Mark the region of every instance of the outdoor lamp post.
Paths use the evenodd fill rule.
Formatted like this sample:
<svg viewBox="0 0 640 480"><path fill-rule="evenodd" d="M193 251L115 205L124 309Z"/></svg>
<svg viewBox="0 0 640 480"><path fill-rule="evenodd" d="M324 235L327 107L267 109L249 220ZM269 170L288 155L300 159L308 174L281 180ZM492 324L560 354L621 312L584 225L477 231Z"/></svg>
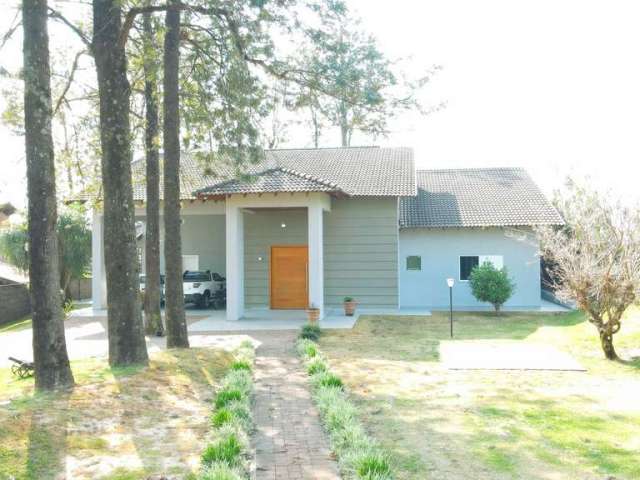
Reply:
<svg viewBox="0 0 640 480"><path fill-rule="evenodd" d="M449 288L450 306L450 335L452 339L453 337L453 319L452 298L452 291L454 284L454 279L452 278L447 278L447 284Z"/></svg>

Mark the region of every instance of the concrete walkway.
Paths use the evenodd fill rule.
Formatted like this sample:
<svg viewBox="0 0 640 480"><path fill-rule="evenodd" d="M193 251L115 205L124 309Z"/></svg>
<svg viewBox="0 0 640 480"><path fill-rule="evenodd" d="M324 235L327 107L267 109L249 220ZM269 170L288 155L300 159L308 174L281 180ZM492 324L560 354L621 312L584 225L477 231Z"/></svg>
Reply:
<svg viewBox="0 0 640 480"><path fill-rule="evenodd" d="M296 332L255 332L251 335L261 343L256 354L255 377L255 434L253 440L255 451L255 480L340 480L337 463L331 456L328 438L320 423L319 415L312 401L306 374L300 361L295 354L294 347Z"/></svg>

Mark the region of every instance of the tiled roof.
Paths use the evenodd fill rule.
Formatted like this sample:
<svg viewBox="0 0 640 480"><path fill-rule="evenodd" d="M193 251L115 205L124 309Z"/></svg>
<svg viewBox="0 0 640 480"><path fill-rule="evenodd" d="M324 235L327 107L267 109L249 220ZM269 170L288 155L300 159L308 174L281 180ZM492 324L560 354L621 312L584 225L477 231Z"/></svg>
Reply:
<svg viewBox="0 0 640 480"><path fill-rule="evenodd" d="M418 196L400 199L400 228L427 227L473 227L506 226L551 225L563 224L562 218L523 169L515 168L490 168L478 169L423 170L417 172Z"/></svg>
<svg viewBox="0 0 640 480"><path fill-rule="evenodd" d="M341 190L336 186L328 183L324 183L304 175L282 168L274 168L249 176L245 179L235 179L224 181L197 191L198 194L205 195L221 195L233 193L253 193L276 192L335 192Z"/></svg>
<svg viewBox="0 0 640 480"><path fill-rule="evenodd" d="M181 157L181 198L194 199L198 192L209 194L260 193L287 191L336 191L352 196L403 196L416 194L415 172L412 148L349 147L340 148L266 150L264 160L246 168L246 174L239 178L231 161L220 158L212 165L202 165L195 156L183 153ZM132 164L134 200L145 200L145 161L136 161ZM160 193L162 197L163 183L161 174Z"/></svg>

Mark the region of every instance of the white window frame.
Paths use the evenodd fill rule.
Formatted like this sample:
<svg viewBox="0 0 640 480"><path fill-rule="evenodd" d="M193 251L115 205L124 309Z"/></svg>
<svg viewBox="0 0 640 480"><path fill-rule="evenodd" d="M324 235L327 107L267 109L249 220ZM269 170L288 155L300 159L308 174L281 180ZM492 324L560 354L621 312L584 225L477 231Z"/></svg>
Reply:
<svg viewBox="0 0 640 480"><path fill-rule="evenodd" d="M182 255L183 267L183 271L189 270L194 271L198 271L199 269L199 255L188 254L184 254ZM195 260L196 269L189 268L187 268L187 263L190 263Z"/></svg>
<svg viewBox="0 0 640 480"><path fill-rule="evenodd" d="M496 269L502 269L504 266L504 255L490 255L468 254L463 255L459 255L457 268L458 270L458 277L460 282L468 282L469 280L465 280L461 279L461 257L478 257L478 264L479 266L488 261L493 264Z"/></svg>

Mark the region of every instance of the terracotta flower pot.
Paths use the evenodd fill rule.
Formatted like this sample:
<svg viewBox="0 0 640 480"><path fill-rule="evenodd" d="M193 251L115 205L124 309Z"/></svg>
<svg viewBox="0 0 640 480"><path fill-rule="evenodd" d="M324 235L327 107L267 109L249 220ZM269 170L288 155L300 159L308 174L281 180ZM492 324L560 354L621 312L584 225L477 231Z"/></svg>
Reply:
<svg viewBox="0 0 640 480"><path fill-rule="evenodd" d="M316 308L309 308L306 310L308 321L310 324L314 324L318 323L320 314L320 309Z"/></svg>
<svg viewBox="0 0 640 480"><path fill-rule="evenodd" d="M352 301L346 301L343 303L345 315L348 316L352 316L354 315L357 304L358 303L354 300L350 300Z"/></svg>

